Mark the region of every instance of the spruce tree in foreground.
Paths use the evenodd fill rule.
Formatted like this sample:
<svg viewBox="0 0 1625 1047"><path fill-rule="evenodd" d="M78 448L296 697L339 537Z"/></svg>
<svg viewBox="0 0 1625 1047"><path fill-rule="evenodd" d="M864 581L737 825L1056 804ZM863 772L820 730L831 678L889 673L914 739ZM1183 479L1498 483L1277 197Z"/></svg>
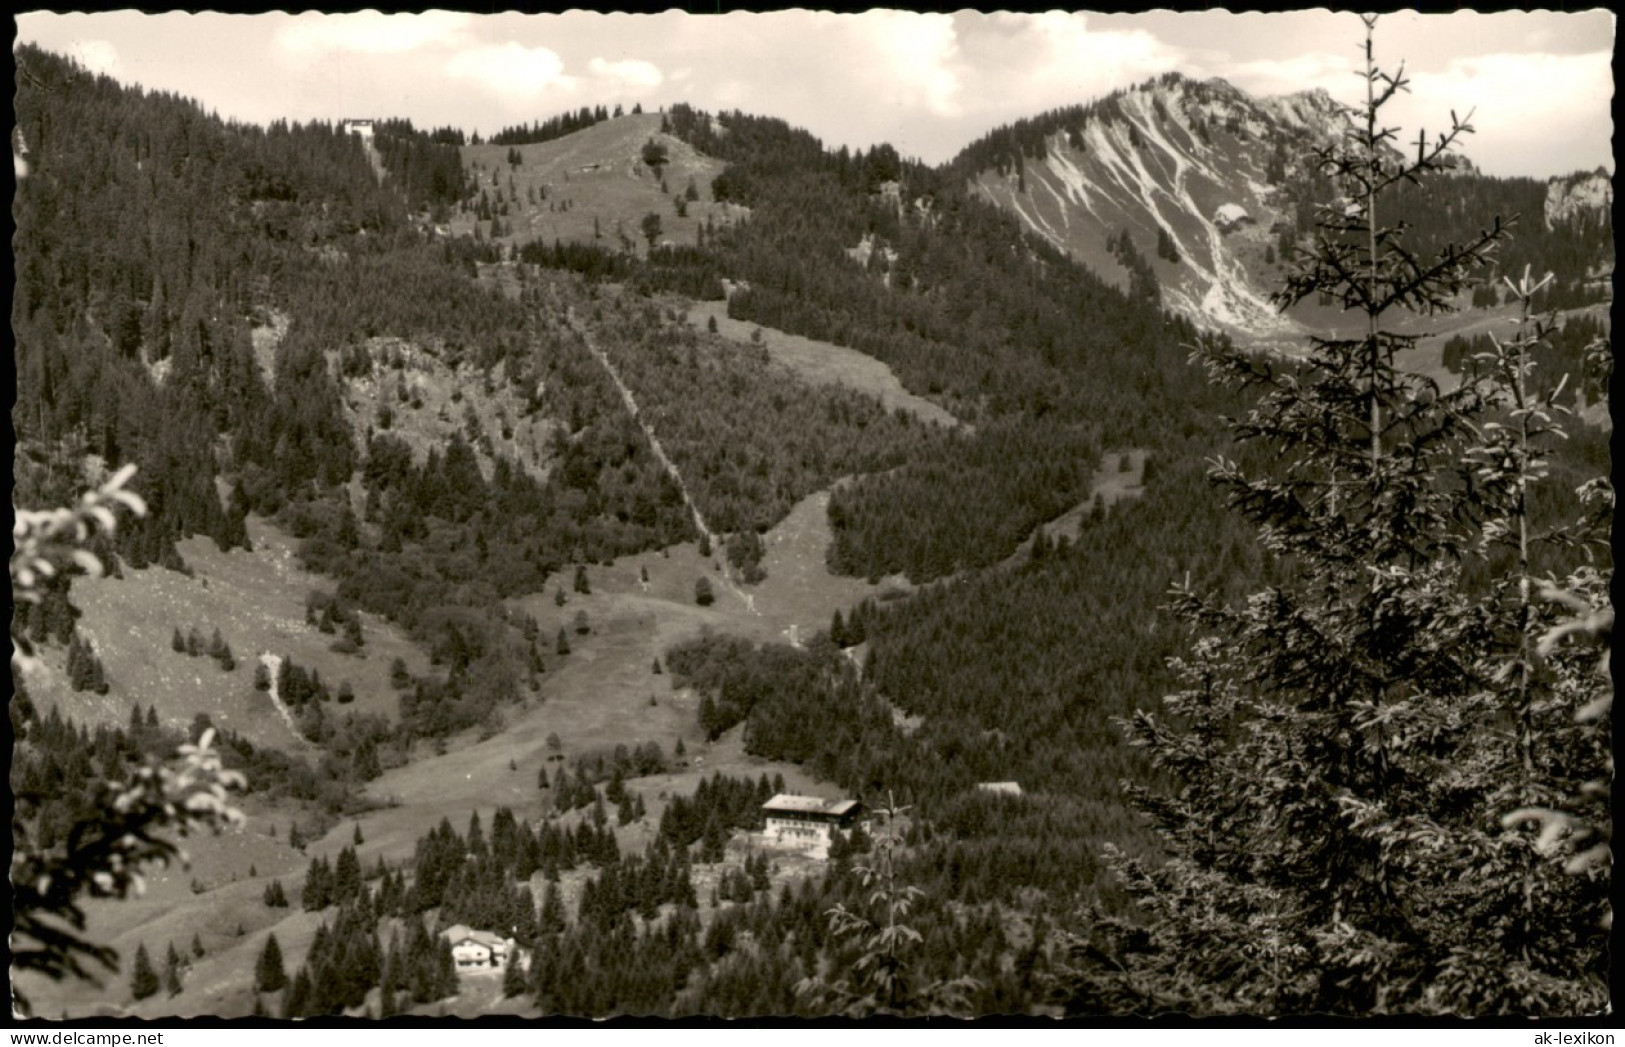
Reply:
<svg viewBox="0 0 1625 1047"><path fill-rule="evenodd" d="M889 798L874 811L881 827L867 864L852 866L862 883L864 904L853 909L840 902L827 912L830 936L848 941L857 947L856 960L827 978L813 975L796 984L794 993L814 1013L864 1018L876 1015L967 1014L968 996L981 987L975 979L964 977L949 981L930 979L922 973L925 944L922 934L907 922L914 905L926 895L924 890L905 881L898 868L903 841L896 825L909 809ZM742 877L741 900L749 901L753 886L750 876ZM757 881L765 880L765 857ZM747 874L756 871L747 864Z"/></svg>
<svg viewBox="0 0 1625 1047"><path fill-rule="evenodd" d="M1531 799L1607 778L1606 734L1573 723L1584 674L1556 658L1537 663L1531 642L1553 624L1530 597L1528 488L1543 477L1539 454L1555 435L1555 402L1534 403L1523 392L1524 363L1503 360L1449 390L1396 364L1418 337L1393 330L1397 314L1445 311L1502 238L1501 222L1430 259L1405 249L1402 228L1383 223L1391 189L1436 174L1469 125L1453 116L1448 133L1397 149L1379 114L1406 83L1375 66L1371 19L1366 20L1366 106L1352 118L1343 143L1319 156L1342 196L1321 212L1313 248L1299 258L1278 300L1283 306L1321 295L1365 317L1364 332L1351 339L1313 339L1302 363L1257 356L1208 338L1197 353L1217 379L1257 394L1255 407L1232 425L1252 468L1220 459L1212 475L1289 580L1230 605L1176 588L1171 609L1199 637L1176 667L1184 689L1164 700L1168 719L1142 712L1126 728L1178 791L1130 790L1162 836L1170 860L1157 867L1114 853L1110 861L1144 919L1094 920L1066 986L1074 1012L1568 1014L1607 1006L1607 862L1565 868L1537 852L1573 847L1523 827L1541 818Z"/></svg>

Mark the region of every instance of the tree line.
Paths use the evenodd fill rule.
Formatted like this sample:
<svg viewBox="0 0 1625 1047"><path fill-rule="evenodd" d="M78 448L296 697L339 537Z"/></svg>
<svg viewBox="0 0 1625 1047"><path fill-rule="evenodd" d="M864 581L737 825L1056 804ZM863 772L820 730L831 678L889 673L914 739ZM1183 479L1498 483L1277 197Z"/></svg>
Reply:
<svg viewBox="0 0 1625 1047"><path fill-rule="evenodd" d="M487 143L502 146L513 146L542 143L566 136L612 118L610 110L601 104L564 112L548 118L534 120L529 124L518 124L506 127L490 136ZM622 116L622 107L617 104L612 117ZM633 106L632 113L642 113L640 103Z"/></svg>
<svg viewBox="0 0 1625 1047"><path fill-rule="evenodd" d="M809 385L769 359L766 349L736 346L706 335L658 306L616 301L594 313L603 319L591 325L598 341L638 399L639 409L677 465L701 513L714 532L766 532L801 499L846 475L884 472L906 462L942 439L941 431L902 412L888 412L878 400L838 385Z"/></svg>

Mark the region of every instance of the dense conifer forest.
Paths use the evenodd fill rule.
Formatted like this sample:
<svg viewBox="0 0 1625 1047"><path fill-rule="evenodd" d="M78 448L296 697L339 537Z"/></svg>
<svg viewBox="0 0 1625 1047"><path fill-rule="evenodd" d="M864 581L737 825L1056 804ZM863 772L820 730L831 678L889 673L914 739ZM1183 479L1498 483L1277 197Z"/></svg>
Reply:
<svg viewBox="0 0 1625 1047"><path fill-rule="evenodd" d="M544 120L536 120L527 125L521 124L503 128L489 138L488 143L493 145L510 146L547 142L570 134L611 118L611 112L605 107L601 105L593 107L584 106L573 112L568 111ZM617 117L622 114L622 107L617 104L613 115ZM641 106L633 111L641 112Z"/></svg>
<svg viewBox="0 0 1625 1047"><path fill-rule="evenodd" d="M1607 867L1572 839L1554 859L1527 824L1562 815L1591 830L1608 719L1574 719L1596 684L1591 656L1547 643L1567 608L1599 608L1611 569L1594 527L1609 500L1607 436L1560 411L1609 388L1605 324L1583 315L1545 333L1534 314L1595 300L1583 264L1612 232L1608 220L1540 230L1540 185L1459 172L1393 187L1410 249L1423 256L1467 240L1461 260L1554 269L1552 284L1502 284L1526 312L1516 340L1454 339L1442 352L1457 389L1394 368L1416 339L1379 330L1351 343L1314 339L1302 358L1257 356L1162 309L1153 268L1122 238L1138 277L1119 292L965 189L968 174L1043 156L1045 137L1115 117L1115 96L995 131L938 170L887 147L837 152L777 119L672 106L663 132L728 165L710 191L750 214L689 244L636 251L537 240L509 250L435 229L477 193L459 162L462 132L380 120L370 146L329 123L240 125L22 46L15 113L31 170L16 199L17 504L66 505L120 464L134 463L147 514L87 547L112 573L186 568L175 543L191 535L245 548L249 513L274 521L333 590L310 598L306 620L362 649L361 609L396 624L429 664L391 671L396 717L354 711L352 693L285 657L271 685L309 750L283 754L200 718L180 733L135 706L126 726L81 724L35 706L19 676L11 709L19 840L57 849L138 766L217 735L225 767L245 773L256 802L291 804L312 836L376 804L365 785L463 733L493 735L571 646L515 601L552 590L590 595L587 567L697 539L746 583L761 580L762 536L807 496L827 489L833 574L908 580L835 614L828 631L783 644L699 629L660 651L652 670L698 697L689 741L738 735L748 756L795 766L884 816L833 844L827 864L795 877L729 839L755 830L785 778L709 775L651 812L630 782L690 766L645 734L529 772L545 813L423 825L410 861L366 867L352 845L312 856L293 900L322 923L294 966L269 935L253 978L259 1012L390 1016L453 998L460 985L444 927L502 928L528 956L501 984L544 1014L1038 1013L1563 1010L1596 1005ZM940 427L842 386L805 384L766 352L689 324L681 297L722 298L730 317L859 349L965 424ZM75 692L105 694L108 681L62 576L44 580L12 624L17 641L63 648ZM509 395L546 436L527 448L467 404L448 436L424 439L423 355L465 383L451 400ZM499 132L494 145L538 144L618 116L596 107ZM1101 463L1132 448L1147 462L1137 497L1089 498ZM1534 215L1499 255L1474 235L1512 210ZM175 651L236 665L229 644L175 628ZM1282 297L1358 293L1312 267ZM878 898L906 914L907 945L873 931ZM1431 309L1450 292L1423 274L1407 292ZM1326 250L1360 242L1354 210ZM1507 962L1493 977L1471 961L1475 949ZM1448 874L1483 869L1482 896ZM140 999L158 991L145 946ZM1050 522L1085 505L1074 536ZM280 880L265 907L294 908ZM895 975L879 989L852 972Z"/></svg>
<svg viewBox="0 0 1625 1047"><path fill-rule="evenodd" d="M618 303L594 311L602 319L588 325L637 397L639 408L677 464L710 528L718 532L763 531L780 520L797 501L844 476L885 472L922 455L945 440L943 433L902 411L888 412L878 401L837 385L807 387L785 368L771 364L765 348L749 353L705 334L654 305Z"/></svg>

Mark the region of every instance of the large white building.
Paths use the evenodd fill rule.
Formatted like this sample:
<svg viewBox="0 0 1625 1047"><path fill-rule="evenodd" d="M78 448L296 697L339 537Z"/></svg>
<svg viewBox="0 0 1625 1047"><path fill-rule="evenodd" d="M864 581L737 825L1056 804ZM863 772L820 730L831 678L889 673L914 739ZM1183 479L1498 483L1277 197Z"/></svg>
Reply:
<svg viewBox="0 0 1625 1047"><path fill-rule="evenodd" d="M770 843L807 849L817 857L826 857L834 833L850 831L861 813L861 805L853 800L826 801L822 798L779 793L762 806L765 822L763 836Z"/></svg>

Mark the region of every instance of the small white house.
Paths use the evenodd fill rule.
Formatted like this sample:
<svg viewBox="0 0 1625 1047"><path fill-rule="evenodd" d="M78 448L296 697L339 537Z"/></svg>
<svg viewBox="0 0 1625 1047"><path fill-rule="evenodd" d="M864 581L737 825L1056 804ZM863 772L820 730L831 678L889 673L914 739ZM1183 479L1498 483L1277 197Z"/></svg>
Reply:
<svg viewBox="0 0 1625 1047"><path fill-rule="evenodd" d="M367 139L371 139L374 135L374 121L370 119L346 119L343 123L344 132L350 134L357 134Z"/></svg>
<svg viewBox="0 0 1625 1047"><path fill-rule="evenodd" d="M473 929L458 923L440 933L450 942L453 958L459 971L501 971L516 954L515 941L511 938L504 938L495 933Z"/></svg>

